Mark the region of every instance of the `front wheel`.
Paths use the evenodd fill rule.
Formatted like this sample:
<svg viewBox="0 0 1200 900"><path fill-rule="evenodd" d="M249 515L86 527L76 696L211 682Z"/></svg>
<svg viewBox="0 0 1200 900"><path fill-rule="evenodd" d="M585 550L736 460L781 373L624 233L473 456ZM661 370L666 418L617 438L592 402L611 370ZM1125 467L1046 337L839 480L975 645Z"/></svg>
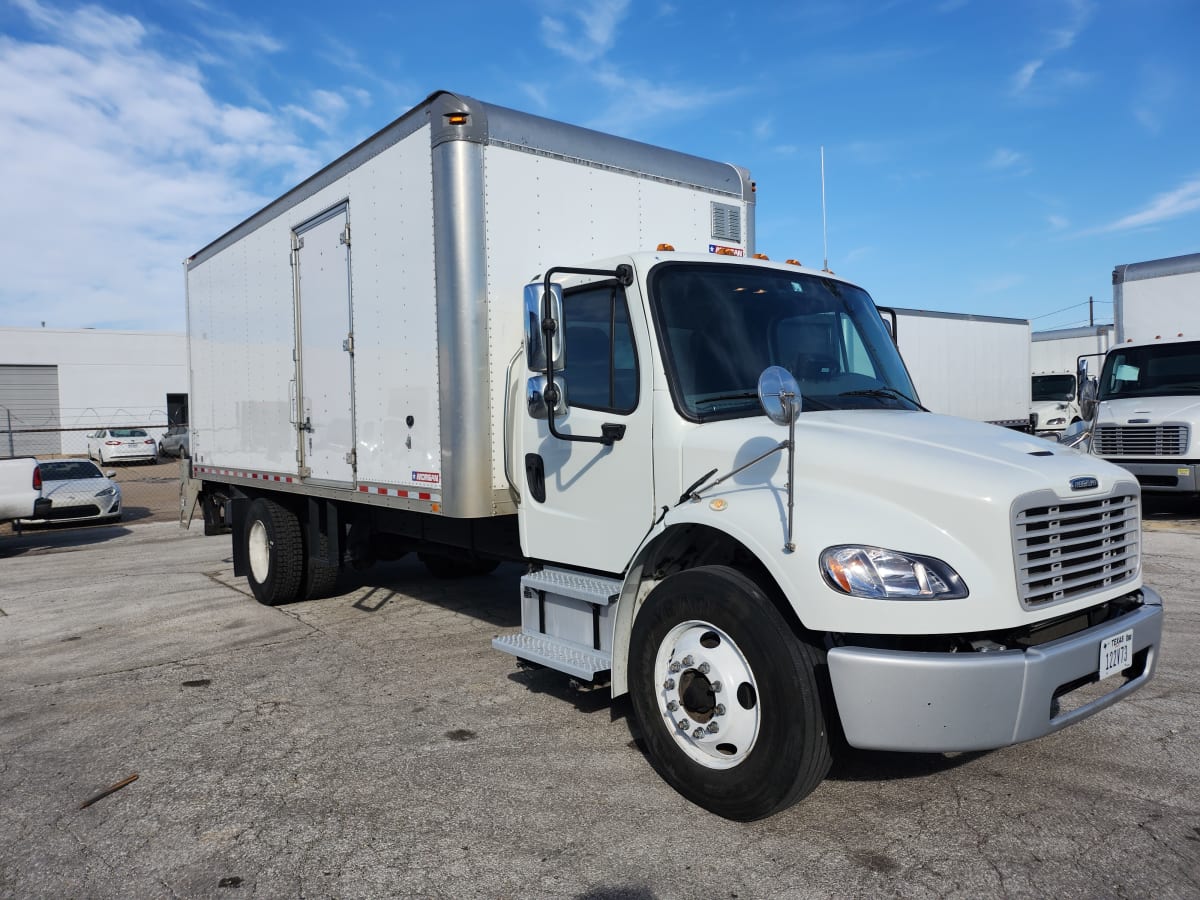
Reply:
<svg viewBox="0 0 1200 900"><path fill-rule="evenodd" d="M634 621L629 660L632 701L651 762L662 777L690 801L721 816L743 822L766 817L794 803L812 791L826 775L832 763L819 670L823 668L823 650L799 636L757 584L737 570L719 566L706 566L672 575L653 590Z"/></svg>

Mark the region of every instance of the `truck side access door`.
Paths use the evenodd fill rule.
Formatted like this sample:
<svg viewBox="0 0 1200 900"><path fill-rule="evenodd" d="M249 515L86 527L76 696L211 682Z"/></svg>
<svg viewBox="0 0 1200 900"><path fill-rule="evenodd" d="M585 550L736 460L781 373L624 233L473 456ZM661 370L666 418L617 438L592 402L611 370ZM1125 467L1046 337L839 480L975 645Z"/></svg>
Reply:
<svg viewBox="0 0 1200 900"><path fill-rule="evenodd" d="M343 485L355 483L355 434L353 388L353 348L348 203L343 203L293 229L293 265L296 312L296 362L298 450L299 472L305 479Z"/></svg>

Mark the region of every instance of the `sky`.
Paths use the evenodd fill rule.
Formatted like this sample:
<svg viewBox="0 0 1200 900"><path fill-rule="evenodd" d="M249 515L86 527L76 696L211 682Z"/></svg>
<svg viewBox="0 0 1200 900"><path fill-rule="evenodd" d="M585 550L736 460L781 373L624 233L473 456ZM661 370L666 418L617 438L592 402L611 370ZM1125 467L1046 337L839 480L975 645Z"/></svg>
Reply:
<svg viewBox="0 0 1200 900"><path fill-rule="evenodd" d="M5 215L0 226L0 326L181 331L186 327L183 259L441 88L496 104L747 167L757 185L757 249L776 259L794 258L831 269L866 288L880 305L1031 319L1035 331L1089 324L1089 296L1095 323L1111 322L1114 266L1200 251L1200 4L1193 0L794 0L785 3L594 0L356 4L141 0L87 4L41 0L0 0L0 187Z"/></svg>

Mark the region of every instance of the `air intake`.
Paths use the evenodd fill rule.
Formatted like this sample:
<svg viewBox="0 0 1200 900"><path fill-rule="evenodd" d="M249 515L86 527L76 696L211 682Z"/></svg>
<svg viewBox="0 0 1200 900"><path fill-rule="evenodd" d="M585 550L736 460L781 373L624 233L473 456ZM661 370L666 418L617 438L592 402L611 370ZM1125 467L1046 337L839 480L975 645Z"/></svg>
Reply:
<svg viewBox="0 0 1200 900"><path fill-rule="evenodd" d="M738 206L716 202L711 202L711 237L714 239L742 243L741 210Z"/></svg>

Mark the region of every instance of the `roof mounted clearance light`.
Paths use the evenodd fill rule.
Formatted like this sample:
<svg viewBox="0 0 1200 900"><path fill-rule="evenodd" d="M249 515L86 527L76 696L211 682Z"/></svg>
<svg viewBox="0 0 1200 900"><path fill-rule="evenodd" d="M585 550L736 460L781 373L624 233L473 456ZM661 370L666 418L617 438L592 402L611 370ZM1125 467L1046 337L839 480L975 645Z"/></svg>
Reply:
<svg viewBox="0 0 1200 900"><path fill-rule="evenodd" d="M468 124L469 119L469 114L464 112L453 112L445 114L445 118L448 125L456 126Z"/></svg>
<svg viewBox="0 0 1200 900"><path fill-rule="evenodd" d="M715 254L718 255L735 256L739 255L737 250L733 248L720 246L716 249Z"/></svg>
<svg viewBox="0 0 1200 900"><path fill-rule="evenodd" d="M658 244L656 249L659 251L671 252L675 251L675 247L669 243L663 242Z"/></svg>
<svg viewBox="0 0 1200 900"><path fill-rule="evenodd" d="M761 253L756 253L751 257L755 259L765 260L769 261L769 257L765 254Z"/></svg>
<svg viewBox="0 0 1200 900"><path fill-rule="evenodd" d="M798 266L802 266L802 264L799 260L795 259L787 259L784 264L788 264Z"/></svg>

